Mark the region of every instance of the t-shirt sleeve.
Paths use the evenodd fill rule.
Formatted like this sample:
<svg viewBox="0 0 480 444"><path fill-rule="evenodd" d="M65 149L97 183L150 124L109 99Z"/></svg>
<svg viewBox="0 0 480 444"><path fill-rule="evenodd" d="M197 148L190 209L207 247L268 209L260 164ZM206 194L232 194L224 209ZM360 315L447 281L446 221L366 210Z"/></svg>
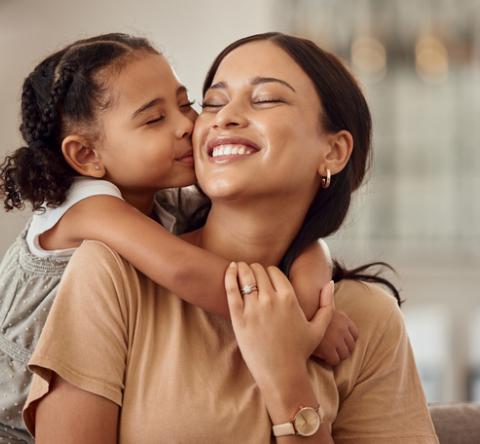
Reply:
<svg viewBox="0 0 480 444"><path fill-rule="evenodd" d="M37 401L48 393L53 373L57 374L69 383L82 389L106 398L121 406L128 344L128 305L125 295L127 291L128 271L123 265L122 260L105 245L95 241L86 241L78 248L68 265L59 287L58 292L34 353L29 363L29 368L34 374L31 389L24 410L24 420L30 431L34 434L35 408Z"/></svg>
<svg viewBox="0 0 480 444"><path fill-rule="evenodd" d="M438 444L431 420L424 394L416 367L413 354L406 331L403 316L395 302L391 300L385 303L386 294L382 302L386 307L379 322L371 329L372 333L365 348L360 351L362 357L356 378L351 389L341 402L337 416L332 428L335 444ZM375 324L375 316L369 321ZM362 326L358 327L362 336Z"/></svg>

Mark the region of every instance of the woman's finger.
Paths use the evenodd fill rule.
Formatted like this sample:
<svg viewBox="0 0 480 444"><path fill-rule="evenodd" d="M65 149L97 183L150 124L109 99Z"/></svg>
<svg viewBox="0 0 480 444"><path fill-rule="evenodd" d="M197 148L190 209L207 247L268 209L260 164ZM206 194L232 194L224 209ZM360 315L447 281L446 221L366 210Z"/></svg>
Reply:
<svg viewBox="0 0 480 444"><path fill-rule="evenodd" d="M335 281L331 280L322 288L320 296L320 307L328 306L332 306L334 310L335 308L334 295L334 282Z"/></svg>
<svg viewBox="0 0 480 444"><path fill-rule="evenodd" d="M253 272L255 276L255 280L256 280L259 293L260 294L264 293L264 295L270 294L274 291L274 287L273 287L269 277L264 267L261 264L255 263L250 265L250 267Z"/></svg>
<svg viewBox="0 0 480 444"><path fill-rule="evenodd" d="M250 267L244 262L240 262L237 264L238 268L238 281L240 289L240 292L244 300L244 304L247 303L247 300L254 300L258 298L258 290L256 278L254 273Z"/></svg>
<svg viewBox="0 0 480 444"><path fill-rule="evenodd" d="M237 275L237 270L238 268L236 263L232 262L229 266L226 271L225 278L225 287L227 295L227 300L231 317L232 319L238 317L242 314L244 305L242 297L240 290L238 286Z"/></svg>
<svg viewBox="0 0 480 444"><path fill-rule="evenodd" d="M320 307L315 314L310 323L314 327L317 342L315 343L320 343L324 336L326 330L332 319L334 311L333 294L334 290L334 286L333 281L331 281L323 287L321 291L320 300Z"/></svg>
<svg viewBox="0 0 480 444"><path fill-rule="evenodd" d="M282 292L290 292L294 294L293 288L290 282L286 276L279 268L273 266L269 266L266 270L271 282L273 287L277 293Z"/></svg>

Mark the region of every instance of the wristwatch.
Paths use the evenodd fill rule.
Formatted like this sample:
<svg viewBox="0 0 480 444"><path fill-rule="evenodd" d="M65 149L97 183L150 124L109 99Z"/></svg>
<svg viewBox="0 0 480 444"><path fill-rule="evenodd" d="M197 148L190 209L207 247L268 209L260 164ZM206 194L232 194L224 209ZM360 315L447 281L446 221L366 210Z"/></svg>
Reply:
<svg viewBox="0 0 480 444"><path fill-rule="evenodd" d="M310 407L300 406L291 421L281 424L273 425L272 430L275 437L294 435L304 436L306 437L314 435L318 430L323 420L323 411L320 406L315 407Z"/></svg>

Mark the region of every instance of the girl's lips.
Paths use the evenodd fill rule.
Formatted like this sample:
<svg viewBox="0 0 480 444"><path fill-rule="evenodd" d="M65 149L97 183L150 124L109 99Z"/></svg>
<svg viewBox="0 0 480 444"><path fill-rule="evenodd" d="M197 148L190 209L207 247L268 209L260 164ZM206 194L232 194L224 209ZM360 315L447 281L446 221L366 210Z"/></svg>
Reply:
<svg viewBox="0 0 480 444"><path fill-rule="evenodd" d="M189 153L180 158L176 159L179 162L189 165L194 165L194 162L193 153Z"/></svg>

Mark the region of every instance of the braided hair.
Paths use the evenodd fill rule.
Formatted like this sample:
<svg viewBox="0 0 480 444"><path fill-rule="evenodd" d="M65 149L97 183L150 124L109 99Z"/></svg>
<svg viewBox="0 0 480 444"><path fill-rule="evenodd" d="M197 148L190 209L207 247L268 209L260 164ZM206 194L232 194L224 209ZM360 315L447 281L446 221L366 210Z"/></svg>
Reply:
<svg viewBox="0 0 480 444"><path fill-rule="evenodd" d="M54 207L63 203L76 173L65 160L61 148L62 140L73 127L80 125L94 126L97 113L110 105L108 98L108 76L101 76L106 69L115 68L117 73L125 64L128 57L139 52L158 53L147 40L119 33L111 33L78 41L44 59L24 81L21 99L21 122L20 129L25 145L6 157L0 167L0 192L6 211L24 208L26 202L30 203L33 210L40 210L45 206Z"/></svg>

